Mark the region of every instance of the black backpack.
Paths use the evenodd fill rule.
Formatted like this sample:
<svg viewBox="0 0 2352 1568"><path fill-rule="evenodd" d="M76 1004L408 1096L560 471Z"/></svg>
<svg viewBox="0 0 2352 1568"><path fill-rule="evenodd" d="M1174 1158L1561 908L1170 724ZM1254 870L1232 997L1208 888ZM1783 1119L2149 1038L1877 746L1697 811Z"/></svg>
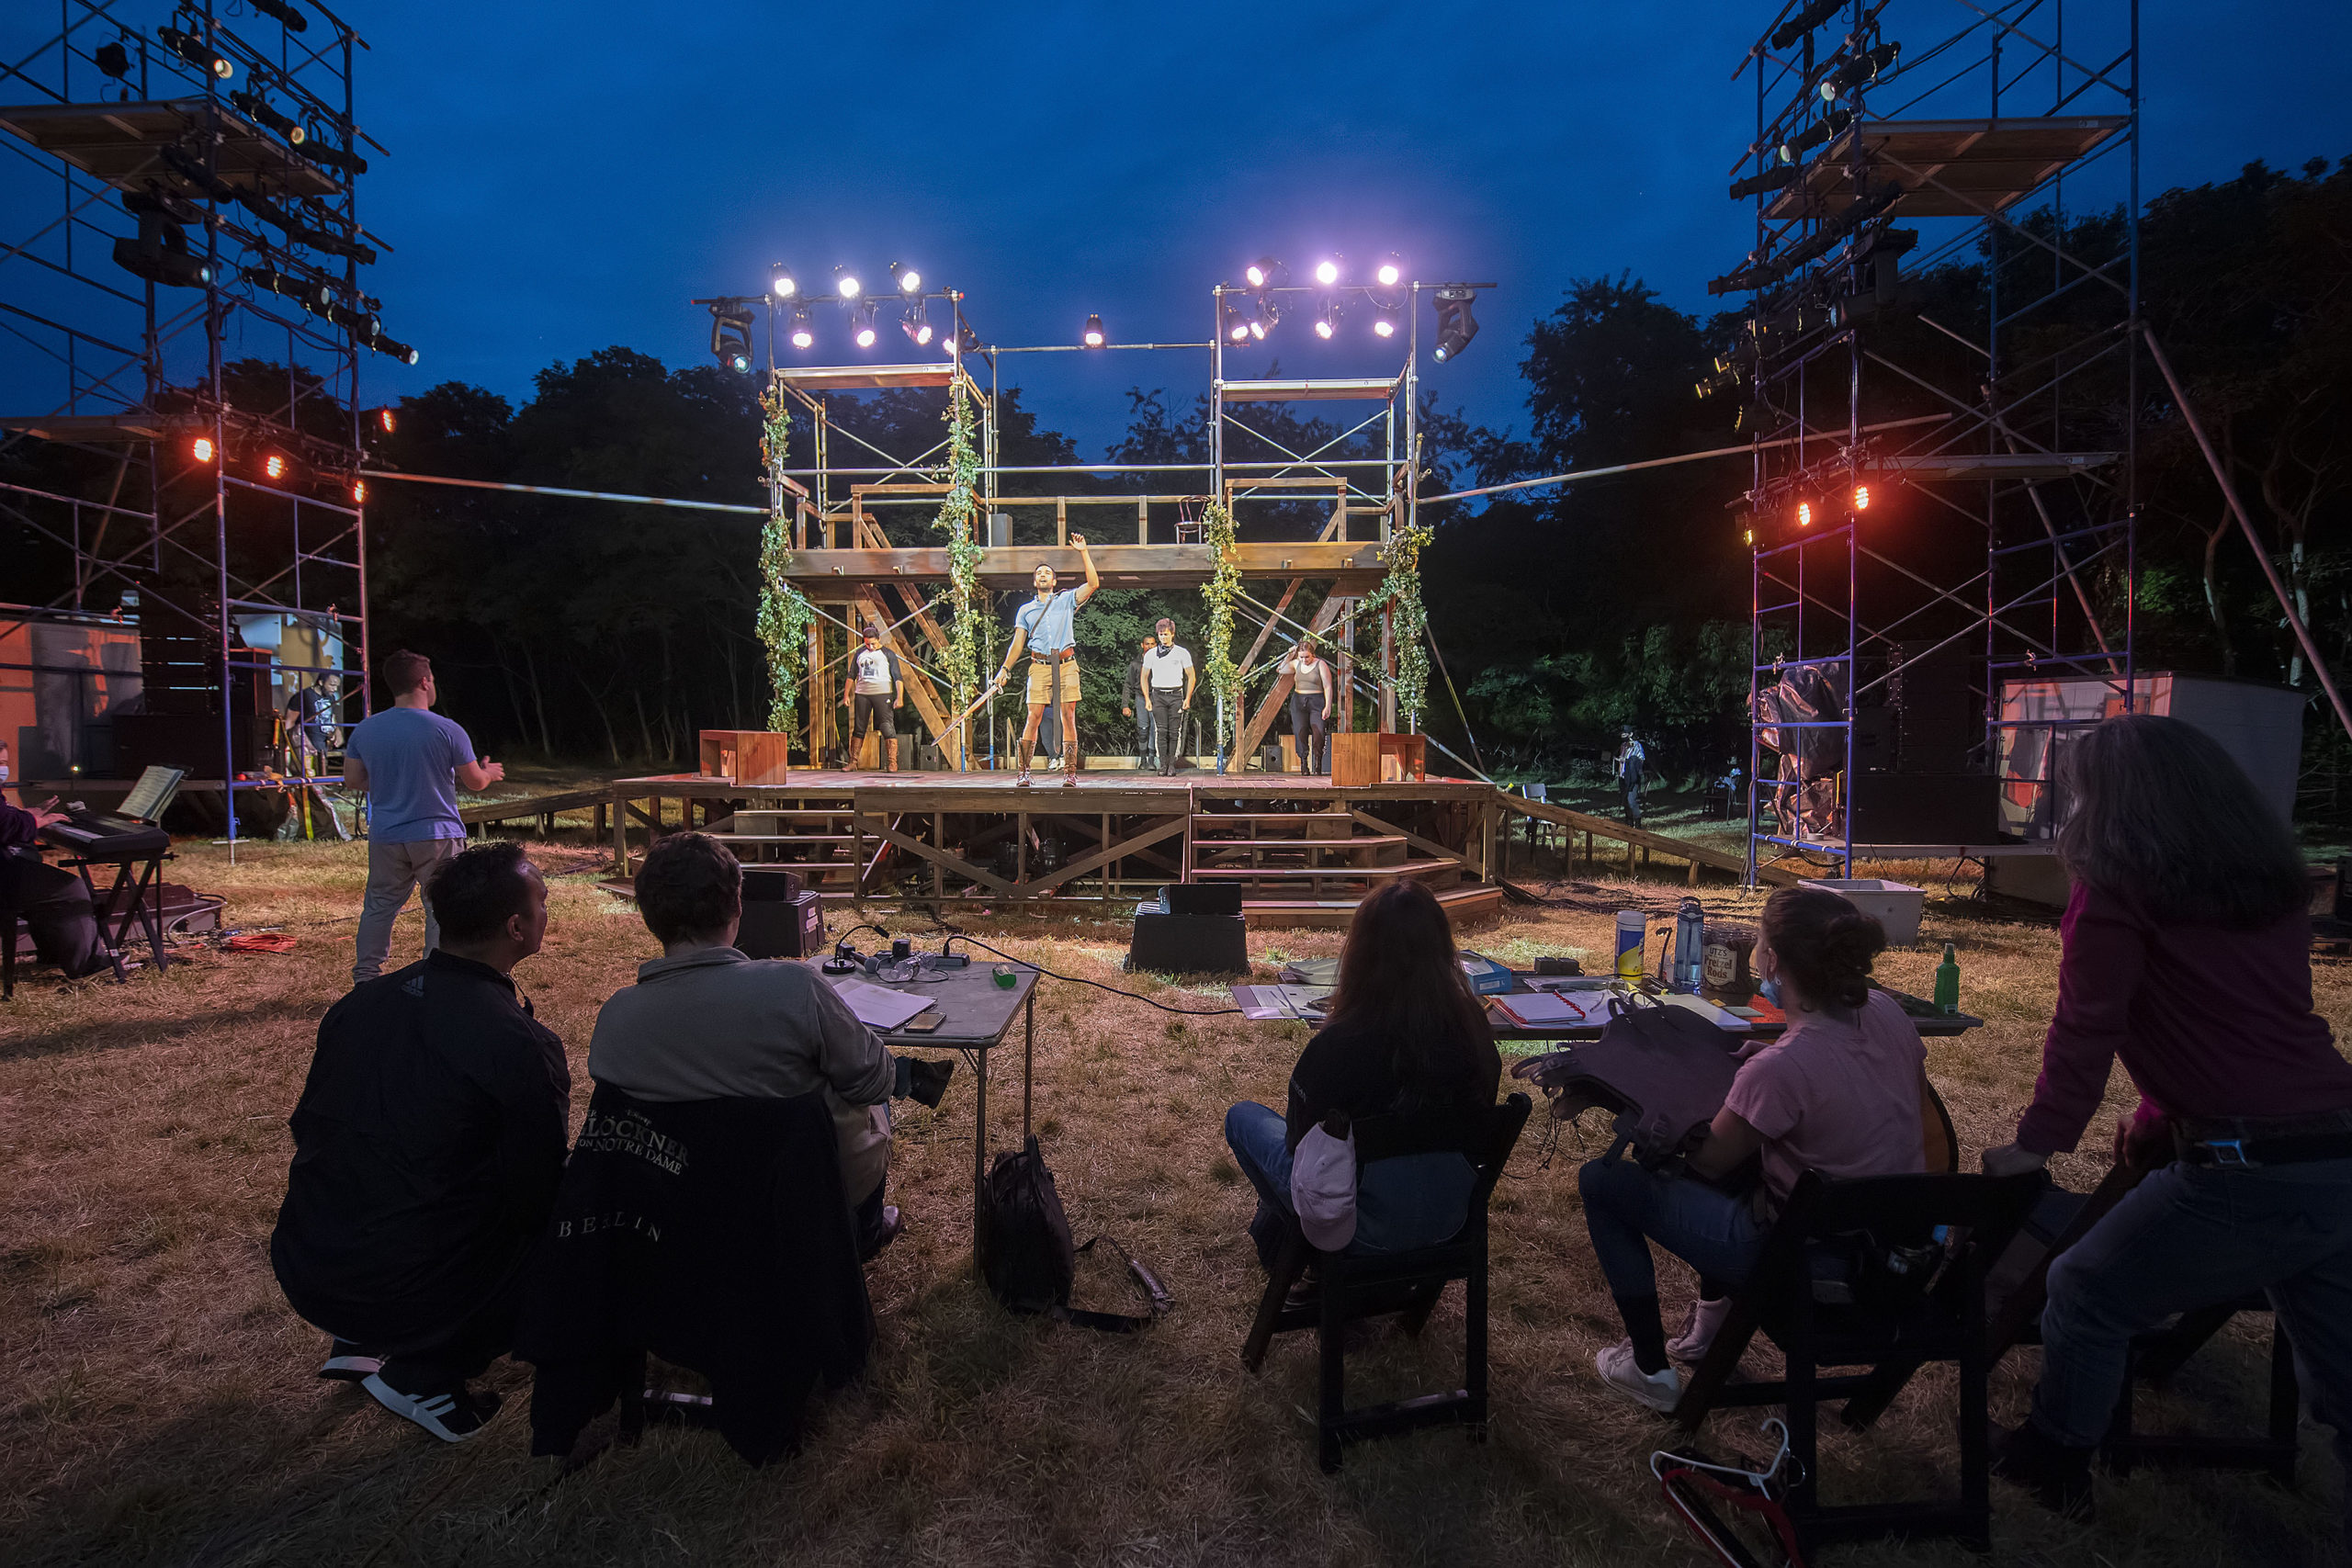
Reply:
<svg viewBox="0 0 2352 1568"><path fill-rule="evenodd" d="M1093 1247L1094 1241L1076 1247L1053 1177L1043 1157L1036 1137L1030 1136L1020 1152L998 1155L982 1189L977 1245L982 1275L992 1293L1011 1311L1050 1315L1061 1321L1111 1332L1130 1332L1149 1324L1172 1300L1148 1269L1119 1247L1130 1271L1151 1297L1151 1314L1140 1316L1098 1313L1069 1306L1079 1251Z"/></svg>

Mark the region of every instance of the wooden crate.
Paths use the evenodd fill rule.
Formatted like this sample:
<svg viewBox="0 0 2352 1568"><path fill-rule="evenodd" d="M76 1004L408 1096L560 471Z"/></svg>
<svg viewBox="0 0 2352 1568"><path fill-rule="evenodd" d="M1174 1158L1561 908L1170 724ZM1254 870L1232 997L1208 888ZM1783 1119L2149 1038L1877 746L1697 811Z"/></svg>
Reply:
<svg viewBox="0 0 2352 1568"><path fill-rule="evenodd" d="M1425 777L1425 739L1420 735L1386 732L1345 732L1329 735L1331 782L1335 786L1362 787L1385 783L1419 782Z"/></svg>
<svg viewBox="0 0 2352 1568"><path fill-rule="evenodd" d="M702 730L699 737L699 773L705 777L722 778L736 785L779 785L787 782L787 754L792 737L769 731Z"/></svg>

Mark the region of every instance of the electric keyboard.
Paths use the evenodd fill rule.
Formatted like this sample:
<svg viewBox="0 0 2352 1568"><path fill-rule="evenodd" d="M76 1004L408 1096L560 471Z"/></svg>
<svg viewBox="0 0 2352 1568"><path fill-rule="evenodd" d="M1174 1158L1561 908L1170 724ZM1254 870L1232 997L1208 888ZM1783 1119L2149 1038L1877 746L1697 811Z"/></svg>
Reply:
<svg viewBox="0 0 2352 1568"><path fill-rule="evenodd" d="M165 852L170 849L170 837L164 829L152 823L88 812L72 812L66 820L42 829L40 838L51 845L75 854L104 859L135 859Z"/></svg>

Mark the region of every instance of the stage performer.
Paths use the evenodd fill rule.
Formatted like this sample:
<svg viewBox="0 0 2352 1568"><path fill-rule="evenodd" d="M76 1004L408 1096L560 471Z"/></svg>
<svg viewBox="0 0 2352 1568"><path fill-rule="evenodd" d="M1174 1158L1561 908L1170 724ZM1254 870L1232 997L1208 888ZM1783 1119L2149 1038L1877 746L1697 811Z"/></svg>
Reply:
<svg viewBox="0 0 2352 1568"><path fill-rule="evenodd" d="M1173 620L1163 617L1157 622L1154 640L1142 659L1137 681L1148 702L1159 744L1157 762L1162 775L1172 775L1182 750L1185 719L1194 694L1198 676L1190 651L1175 643Z"/></svg>
<svg viewBox="0 0 2352 1568"><path fill-rule="evenodd" d="M1157 756L1148 687L1144 684L1142 675L1145 656L1157 646L1153 637L1140 638L1137 654L1131 659L1126 671L1121 716L1132 717L1136 727L1136 765L1138 770L1153 763Z"/></svg>
<svg viewBox="0 0 2352 1568"><path fill-rule="evenodd" d="M2352 1073L2312 1001L2307 874L2290 827L2215 739L2177 718L2130 714L2086 730L2063 754L2060 773L2071 808L2057 842L2074 886L2063 920L2058 996L2038 1082L2013 1144L1985 1151L1984 1168L1996 1176L2029 1170L2077 1145L2119 1057L2141 1095L2136 1112L2115 1128L2116 1158L2148 1174L2048 1269L2041 1375L2029 1419L1997 1442L1993 1472L2031 1487L2043 1504L2071 1514L2091 1504L2090 1461L2119 1403L2132 1337L2173 1316L2261 1292L2292 1348L2301 1388L2314 1418L2335 1428L2336 1453L2352 1471Z"/></svg>
<svg viewBox="0 0 2352 1568"><path fill-rule="evenodd" d="M897 771L898 742L895 726L895 711L904 701L904 685L897 654L882 647L882 629L878 623L868 622L864 630L862 647L853 653L843 689L843 703L853 708L853 726L849 754L854 762L868 728L877 730L887 772Z"/></svg>
<svg viewBox="0 0 2352 1568"><path fill-rule="evenodd" d="M1302 638L1282 669L1294 681L1288 708L1295 746L1304 774L1318 775L1329 773L1327 709L1336 693L1330 666L1321 658L1317 639L1310 635Z"/></svg>
<svg viewBox="0 0 2352 1568"><path fill-rule="evenodd" d="M498 1406L498 1396L465 1386L511 1348L525 1264L548 1221L566 1156L571 1080L561 1040L539 1021L510 976L516 964L540 951L547 929L548 888L517 843L510 840L469 850L441 863L425 893L442 931L442 944L414 964L349 993L325 1014L304 1088L289 1122L295 1150L270 1250L275 1275L297 1314L334 1338L320 1377L358 1382L381 1404L449 1443L475 1436Z"/></svg>
<svg viewBox="0 0 2352 1568"><path fill-rule="evenodd" d="M1003 664L990 683L990 692L1004 688L1024 648L1030 657L1024 731L1017 751L1017 786L1031 785L1030 763L1041 722L1048 705L1056 708L1066 770L1063 787L1077 785L1079 745L1076 719L1080 689L1074 635L1074 612L1099 590L1102 579L1082 535L1071 534L1069 542L1080 551L1086 581L1078 588L1057 591L1057 577L1051 566L1040 565L1034 573L1035 598L1016 611L1013 635Z"/></svg>
<svg viewBox="0 0 2352 1568"><path fill-rule="evenodd" d="M393 925L413 889L429 881L436 866L460 851L468 835L457 802L457 790L480 791L504 777L503 766L475 755L465 729L431 710L438 698L430 661L422 655L401 649L383 660L379 673L393 695L393 705L371 716L353 728L345 744L344 784L369 795L368 877L357 931L354 986L377 978L390 954ZM440 931L428 897L424 947L428 953L440 944Z"/></svg>

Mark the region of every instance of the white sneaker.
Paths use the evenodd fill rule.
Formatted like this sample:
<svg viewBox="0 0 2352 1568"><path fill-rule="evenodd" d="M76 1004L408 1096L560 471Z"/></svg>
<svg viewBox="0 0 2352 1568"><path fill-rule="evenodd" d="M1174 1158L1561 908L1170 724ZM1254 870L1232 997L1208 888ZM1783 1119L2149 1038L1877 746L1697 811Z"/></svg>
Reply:
<svg viewBox="0 0 2352 1568"><path fill-rule="evenodd" d="M381 1358L357 1343L336 1339L332 1343L330 1354L319 1370L317 1375L321 1380L359 1382L380 1371Z"/></svg>
<svg viewBox="0 0 2352 1568"><path fill-rule="evenodd" d="M1657 1373L1645 1373L1637 1367L1630 1338L1600 1350L1596 1357L1595 1366L1605 1386L1660 1413L1671 1412L1679 1402L1683 1388L1680 1374L1671 1365Z"/></svg>
<svg viewBox="0 0 2352 1568"><path fill-rule="evenodd" d="M1729 1314L1732 1298L1727 1296L1717 1300L1695 1299L1690 1307L1681 1331L1666 1345L1668 1354L1676 1360L1695 1364L1704 1359Z"/></svg>
<svg viewBox="0 0 2352 1568"><path fill-rule="evenodd" d="M459 1443L479 1434L500 1404L499 1396L492 1393L474 1393L461 1387L456 1392L413 1395L392 1388L379 1372L364 1378L361 1386L385 1408L416 1424L444 1442Z"/></svg>

